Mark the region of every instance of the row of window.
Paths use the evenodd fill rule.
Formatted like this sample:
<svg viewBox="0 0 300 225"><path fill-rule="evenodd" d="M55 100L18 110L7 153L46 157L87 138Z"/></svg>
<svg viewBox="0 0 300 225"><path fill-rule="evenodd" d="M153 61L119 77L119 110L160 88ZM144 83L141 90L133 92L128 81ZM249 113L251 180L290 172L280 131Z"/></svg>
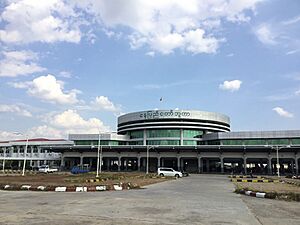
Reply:
<svg viewBox="0 0 300 225"><path fill-rule="evenodd" d="M150 138L172 137L178 138L180 138L181 134L179 129L159 129L153 130L155 129L151 130L146 130L146 136ZM199 130L183 130L183 137L186 138L201 138L203 134L203 131ZM140 131L130 131L129 133L130 139L144 138L143 137L144 135L144 131L142 130L138 130Z"/></svg>
<svg viewBox="0 0 300 225"><path fill-rule="evenodd" d="M300 138L296 139L235 139L221 140L203 141L187 140L183 140L183 145L191 145L189 146L203 145L207 144L208 145L300 145ZM138 141L128 141L130 142L122 141L115 141L101 140L100 143L102 145L119 146L117 145L143 145L143 141L142 140ZM180 145L180 140L147 140L147 145ZM88 146L92 145L97 146L99 141L95 140L77 140L79 141L75 141L75 145L88 145ZM24 152L24 148L20 148L20 152ZM37 149L33 151L33 152L37 152ZM13 150L17 152L17 149Z"/></svg>
<svg viewBox="0 0 300 225"><path fill-rule="evenodd" d="M126 142L122 141L106 140L100 140L100 145L108 145L115 146L122 145L126 145ZM98 140L78 140L74 141L75 143L75 145L89 145L93 146L91 145L97 146L98 144Z"/></svg>
<svg viewBox="0 0 300 225"><path fill-rule="evenodd" d="M221 140L221 143L220 142L220 141L208 141L208 144L212 144L217 145L222 144L225 145L299 145L300 143L300 138L298 139L247 139L241 140L243 139L225 140Z"/></svg>

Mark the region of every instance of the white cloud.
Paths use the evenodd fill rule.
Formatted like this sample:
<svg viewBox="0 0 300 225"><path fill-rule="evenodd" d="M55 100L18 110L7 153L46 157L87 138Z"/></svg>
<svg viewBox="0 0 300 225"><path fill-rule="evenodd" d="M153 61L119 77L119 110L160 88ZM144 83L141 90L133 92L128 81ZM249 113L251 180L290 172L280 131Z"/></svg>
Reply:
<svg viewBox="0 0 300 225"><path fill-rule="evenodd" d="M71 78L72 77L72 73L68 71L61 71L59 74L60 77L67 78Z"/></svg>
<svg viewBox="0 0 300 225"><path fill-rule="evenodd" d="M67 138L67 134L68 134L65 130L61 129L59 129L46 125L39 125L41 126L36 126L29 129L26 133L27 133L29 137L34 138L38 138L36 137L43 138Z"/></svg>
<svg viewBox="0 0 300 225"><path fill-rule="evenodd" d="M37 41L50 43L58 41L62 41L78 43L81 38L81 33L79 27L80 22L79 17L69 5L65 4L63 0L49 0L45 1L33 0L10 0L1 13L0 18L5 25L0 31L0 41L8 43L28 43Z"/></svg>
<svg viewBox="0 0 300 225"><path fill-rule="evenodd" d="M10 83L13 87L18 88L26 88L28 94L35 97L52 103L67 104L74 104L79 102L78 98L77 100L77 94L81 92L80 91L75 89L73 89L69 91L64 91L63 82L56 79L54 75L49 74L46 76L41 76L34 79L33 81L29 82Z"/></svg>
<svg viewBox="0 0 300 225"><path fill-rule="evenodd" d="M295 90L295 94L296 96L300 96L300 89L296 91Z"/></svg>
<svg viewBox="0 0 300 225"><path fill-rule="evenodd" d="M286 51L286 55L292 55L296 53L300 52L300 49L294 49L296 50L291 50L287 52Z"/></svg>
<svg viewBox="0 0 300 225"><path fill-rule="evenodd" d="M159 52L163 54L169 54L178 49L196 54L201 53L215 53L224 38L219 38L215 31L221 26L223 21L227 21L240 23L250 20L249 11L255 11L255 6L263 0L252 0L230 1L224 0L216 1L192 0L188 1L174 0L155 0L151 1L137 0L130 0L124 1L120 0L112 1L107 1L103 0L97 1L87 0L89 1L74 0L70 2L91 15L95 16L100 24L108 30L107 35L114 35L114 29L121 26L129 28L132 32L128 34L130 44L132 48L139 48L146 45L153 51Z"/></svg>
<svg viewBox="0 0 300 225"><path fill-rule="evenodd" d="M91 118L85 119L74 110L69 109L61 113L51 113L47 115L43 121L45 124L33 127L22 133L27 135L31 138L43 137L48 138L67 138L69 133L91 133L106 132L110 131L110 127L105 125L102 121L96 118ZM8 140L24 138L22 136L14 134L13 132L5 131L0 131L0 140Z"/></svg>
<svg viewBox="0 0 300 225"><path fill-rule="evenodd" d="M290 25L300 22L300 15L297 16L288 20L280 22L284 25Z"/></svg>
<svg viewBox="0 0 300 225"><path fill-rule="evenodd" d="M219 87L221 90L231 91L232 92L239 90L242 83L242 81L238 80L233 80L231 81L224 81L223 84L220 84Z"/></svg>
<svg viewBox="0 0 300 225"><path fill-rule="evenodd" d="M42 72L46 69L40 66L35 62L39 59L36 53L29 51L5 51L1 53L4 57L0 60L0 77L16 77L22 75L26 75L38 72Z"/></svg>
<svg viewBox="0 0 300 225"><path fill-rule="evenodd" d="M107 98L109 97L103 96L97 96L94 101L91 102L92 106L92 108L97 109L99 109L114 112L120 112L120 107L114 106L116 105Z"/></svg>
<svg viewBox="0 0 300 225"><path fill-rule="evenodd" d="M260 24L255 30L255 34L259 41L263 43L263 44L272 45L276 45L278 43L276 39L278 35L272 30L270 25L268 24Z"/></svg>
<svg viewBox="0 0 300 225"><path fill-rule="evenodd" d="M154 57L155 56L155 52L154 51L150 51L145 54L148 56Z"/></svg>
<svg viewBox="0 0 300 225"><path fill-rule="evenodd" d="M37 41L51 43L58 41L64 41L78 43L83 36L93 44L96 38L93 32L95 24L99 25L106 35L115 39L124 38L129 40L131 48L139 48L145 45L149 47L151 51L159 52L163 54L169 54L178 49L196 54L203 53L211 54L216 52L221 42L225 40L220 34L220 28L223 22L240 23L250 21L251 12L255 12L256 5L265 0L241 0L237 1L221 0L217 1L195 0L184 1L180 0L154 0L150 1L138 0L116 0L112 1L100 0L96 1L92 0L49 0L45 1L31 0L11 0L6 6L1 14L1 19L5 24L4 28L0 31L0 41L8 43L28 43ZM120 33L115 29L121 27L130 28ZM87 28L83 31L81 29L82 25ZM89 21L85 20L89 16Z"/></svg>
<svg viewBox="0 0 300 225"><path fill-rule="evenodd" d="M287 118L293 118L294 116L293 114L287 111L280 107L276 107L272 109L272 110L276 112L279 116Z"/></svg>
<svg viewBox="0 0 300 225"><path fill-rule="evenodd" d="M6 141L11 140L20 139L20 135L18 135L14 132L0 130L0 141Z"/></svg>
<svg viewBox="0 0 300 225"><path fill-rule="evenodd" d="M21 107L22 106L14 105L0 104L0 113L15 113L15 114L27 117L32 117L32 114L27 110Z"/></svg>
<svg viewBox="0 0 300 225"><path fill-rule="evenodd" d="M78 130L87 133L91 130L98 131L99 129L103 131L107 131L109 129L108 127L104 125L102 121L96 118L90 118L86 120L79 115L76 110L67 110L63 112L63 113L55 115L51 121L50 120L50 124L56 127L63 128L70 130Z"/></svg>

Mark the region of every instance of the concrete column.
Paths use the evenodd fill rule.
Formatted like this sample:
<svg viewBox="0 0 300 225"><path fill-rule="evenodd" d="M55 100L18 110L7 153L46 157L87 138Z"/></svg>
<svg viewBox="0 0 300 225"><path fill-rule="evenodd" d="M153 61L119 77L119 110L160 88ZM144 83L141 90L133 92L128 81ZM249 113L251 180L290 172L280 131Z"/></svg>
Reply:
<svg viewBox="0 0 300 225"><path fill-rule="evenodd" d="M177 157L177 168L180 172L181 168L181 159L178 155Z"/></svg>
<svg viewBox="0 0 300 225"><path fill-rule="evenodd" d="M121 157L119 155L118 160L118 170L120 173L121 169Z"/></svg>
<svg viewBox="0 0 300 225"><path fill-rule="evenodd" d="M198 173L202 173L202 167L201 162L201 158L199 155L198 160Z"/></svg>
<svg viewBox="0 0 300 225"><path fill-rule="evenodd" d="M270 155L269 154L268 161L268 174L271 175L272 175L272 159Z"/></svg>
<svg viewBox="0 0 300 225"><path fill-rule="evenodd" d="M80 165L83 165L83 156L80 156ZM101 167L101 163L100 161L100 165Z"/></svg>
<svg viewBox="0 0 300 225"><path fill-rule="evenodd" d="M143 145L146 146L147 144L146 139L147 141L146 133L146 129L144 129L143 134Z"/></svg>
<svg viewBox="0 0 300 225"><path fill-rule="evenodd" d="M296 153L295 157L295 161L296 175L300 174L299 173L299 165L297 155Z"/></svg>
<svg viewBox="0 0 300 225"><path fill-rule="evenodd" d="M224 162L223 157L220 158L221 166L221 172L223 175L224 171Z"/></svg>
<svg viewBox="0 0 300 225"><path fill-rule="evenodd" d="M63 167L64 167L64 157L62 155L61 160L60 166ZM41 161L38 161L38 165L40 162Z"/></svg>
<svg viewBox="0 0 300 225"><path fill-rule="evenodd" d="M159 157L157 158L158 162L158 167L161 167L161 157Z"/></svg>
<svg viewBox="0 0 300 225"><path fill-rule="evenodd" d="M161 166L164 167L164 158L162 158L161 161Z"/></svg>
<svg viewBox="0 0 300 225"><path fill-rule="evenodd" d="M137 160L138 167L138 171L142 170L141 169L140 166L141 168L141 157L138 157Z"/></svg>
<svg viewBox="0 0 300 225"><path fill-rule="evenodd" d="M245 176L247 173L247 159L244 155L243 159L244 171Z"/></svg>
<svg viewBox="0 0 300 225"><path fill-rule="evenodd" d="M180 129L180 145L183 146L183 129Z"/></svg>

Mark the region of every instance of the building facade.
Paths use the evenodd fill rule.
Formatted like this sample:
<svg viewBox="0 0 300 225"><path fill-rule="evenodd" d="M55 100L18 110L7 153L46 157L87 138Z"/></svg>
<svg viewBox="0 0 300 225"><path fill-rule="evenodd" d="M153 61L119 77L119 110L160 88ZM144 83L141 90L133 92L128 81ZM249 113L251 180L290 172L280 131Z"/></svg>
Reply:
<svg viewBox="0 0 300 225"><path fill-rule="evenodd" d="M39 166L45 164L56 165L60 165L61 157L61 153L57 152L52 152L51 149L45 149L41 147L46 146L73 146L73 141L68 141L61 139L53 139L38 138L34 139L22 140L4 141L0 142L0 161L2 170L7 169L19 169L23 167L23 162L26 157L26 169L31 169Z"/></svg>
<svg viewBox="0 0 300 225"><path fill-rule="evenodd" d="M101 159L101 170L116 171L145 171L148 159L150 171L155 172L157 168L163 166L195 173L241 173L245 174L251 172L259 174L274 174L277 170L276 166L278 161L281 173L290 174L299 173L300 147L300 130L290 131L274 131L230 132L230 120L228 116L217 113L189 110L152 110L126 114L119 117L117 133L103 134L83 134L79 135L73 134L69 135L69 140L74 141L74 146L68 148L58 147L54 150L62 153L62 166L68 169L77 164L89 164L92 169L96 169L98 149ZM100 146L98 143L100 137Z"/></svg>
<svg viewBox="0 0 300 225"><path fill-rule="evenodd" d="M300 152L300 130L286 131L264 131L230 132L230 118L224 114L192 110L149 110L122 115L118 119L117 133L85 134L69 134L69 140L61 144L48 143L48 145L40 145L41 151L60 154L60 167L68 171L75 165L88 165L92 170L96 170L98 154L100 159L101 169L105 171L146 171L155 172L158 167L171 167L175 169L198 173L225 173L246 174L251 172L258 174L275 174L278 166L281 174L299 174Z"/></svg>

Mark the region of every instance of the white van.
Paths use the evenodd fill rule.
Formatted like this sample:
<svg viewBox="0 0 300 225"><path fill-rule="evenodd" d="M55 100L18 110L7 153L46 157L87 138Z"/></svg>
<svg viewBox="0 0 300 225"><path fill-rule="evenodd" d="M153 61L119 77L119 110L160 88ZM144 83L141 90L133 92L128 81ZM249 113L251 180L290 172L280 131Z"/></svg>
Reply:
<svg viewBox="0 0 300 225"><path fill-rule="evenodd" d="M51 173L58 172L58 169L56 168L50 168L49 165L44 165L40 166L38 171L41 173Z"/></svg>
<svg viewBox="0 0 300 225"><path fill-rule="evenodd" d="M182 177L183 177L183 174L182 173L171 168L166 168L160 167L162 168L158 168L158 175L161 176L172 176L177 178Z"/></svg>

